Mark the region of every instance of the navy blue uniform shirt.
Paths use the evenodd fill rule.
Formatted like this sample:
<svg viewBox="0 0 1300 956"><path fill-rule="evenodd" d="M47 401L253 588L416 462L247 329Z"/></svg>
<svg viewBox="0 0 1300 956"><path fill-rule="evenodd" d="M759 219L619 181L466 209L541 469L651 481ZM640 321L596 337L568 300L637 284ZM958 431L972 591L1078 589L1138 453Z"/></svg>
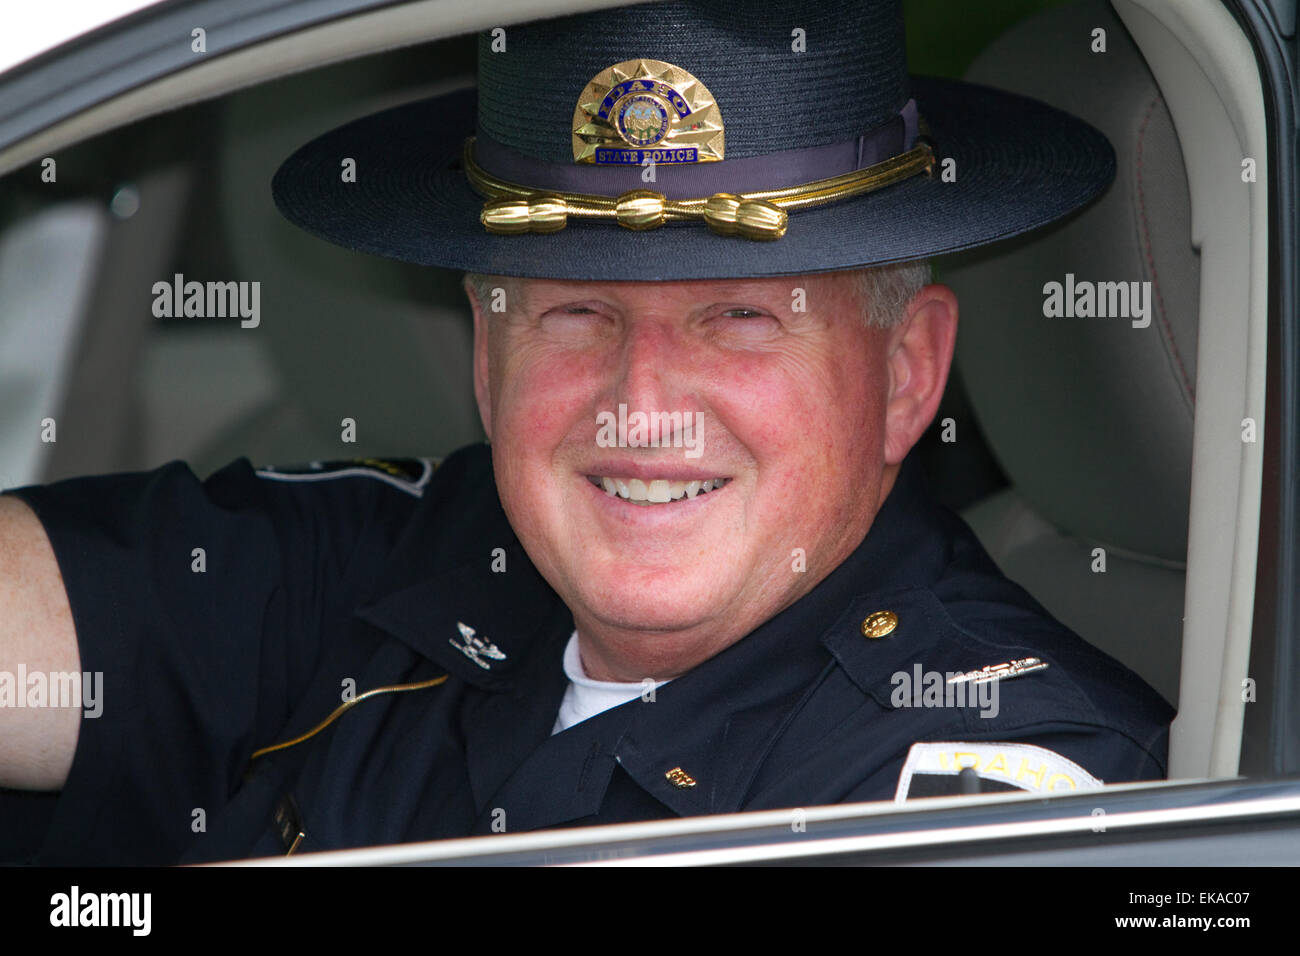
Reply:
<svg viewBox="0 0 1300 956"><path fill-rule="evenodd" d="M50 537L69 594L84 672L103 672L101 717L83 719L71 772L61 794L0 793L0 852L41 864L199 861L325 849L556 827L957 792L958 770L970 766L988 789L1056 790L1164 776L1171 708L1137 676L1075 636L999 572L963 522L928 498L914 464L907 463L860 547L810 593L732 646L656 691L551 735L566 683L561 654L574 626L570 612L529 561L500 508L487 447L461 449L436 468L429 462L363 462L294 474L255 470L242 458L201 482L179 461L150 472L82 478L15 491L35 510ZM968 672L1031 657L1049 666L997 684L997 706L927 706L912 677ZM311 732L349 698L356 703L304 742L253 758L257 751ZM897 621L884 637L865 637L862 622L885 610ZM368 691L408 684L427 685L364 696Z"/></svg>

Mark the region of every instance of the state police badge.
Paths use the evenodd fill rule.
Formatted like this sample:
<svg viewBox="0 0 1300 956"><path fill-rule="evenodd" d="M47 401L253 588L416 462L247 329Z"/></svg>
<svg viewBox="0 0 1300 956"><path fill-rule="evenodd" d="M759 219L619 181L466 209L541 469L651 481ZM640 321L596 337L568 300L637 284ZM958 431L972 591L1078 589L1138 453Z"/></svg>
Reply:
<svg viewBox="0 0 1300 956"><path fill-rule="evenodd" d="M579 97L573 120L573 154L576 162L606 165L689 164L722 160L724 152L724 129L718 104L706 86L685 69L652 58L620 62L601 71L586 86Z"/></svg>

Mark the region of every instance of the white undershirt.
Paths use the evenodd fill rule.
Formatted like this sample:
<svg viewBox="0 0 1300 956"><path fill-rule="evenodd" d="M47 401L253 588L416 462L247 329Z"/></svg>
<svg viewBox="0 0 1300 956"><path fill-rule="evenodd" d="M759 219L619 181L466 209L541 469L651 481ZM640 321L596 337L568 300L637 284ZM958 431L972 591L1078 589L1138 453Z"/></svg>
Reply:
<svg viewBox="0 0 1300 956"><path fill-rule="evenodd" d="M567 643L563 658L564 670L570 682L561 703L552 734L558 733L599 713L640 697L645 689L642 682L614 682L593 680L587 676L582 664L576 629ZM669 681L655 682L656 689Z"/></svg>

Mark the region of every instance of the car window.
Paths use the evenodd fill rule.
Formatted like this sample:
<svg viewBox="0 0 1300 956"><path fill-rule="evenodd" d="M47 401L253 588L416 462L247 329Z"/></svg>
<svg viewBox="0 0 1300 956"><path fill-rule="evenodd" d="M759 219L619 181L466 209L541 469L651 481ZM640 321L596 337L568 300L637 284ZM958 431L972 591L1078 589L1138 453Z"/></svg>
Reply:
<svg viewBox="0 0 1300 956"><path fill-rule="evenodd" d="M201 481L242 459L284 486L353 468L385 486L360 495L355 526L312 528L322 540L336 534L367 556L380 496L433 488L438 464L486 438L474 391L473 320L459 271L402 263L329 245L290 224L274 204L269 184L282 162L303 144L354 118L473 85L474 38L457 36L309 69L114 128L8 173L0 182L0 482L7 490L87 475L151 471L181 459ZM1225 415L1223 446L1235 454L1264 440L1263 407L1239 407L1230 391L1204 393L1205 317L1222 315L1224 304L1203 290L1253 288L1249 256L1203 260L1204 181L1191 157L1210 149L1181 118L1182 101L1166 96L1143 51L1159 46L1138 15L1120 16L1107 3L1032 0L995 6L920 0L905 5L912 72L970 80L1048 101L1103 130L1117 153L1116 185L1103 199L1059 224L994 247L935 258L934 278L954 289L962 310L954 366L939 409L911 455L920 483L967 526L1015 591L1132 671L1183 721L1181 742L1171 779L1234 775L1242 733L1209 698L1189 696L1187 678L1216 691L1225 668L1242 670L1241 699L1248 709L1258 699L1249 641L1225 644L1222 661L1189 668L1184 608L1205 595L1228 607L1230 586L1252 594L1257 526L1217 525L1237 550L1212 557L1215 528L1192 496L1207 404ZM972 741L929 740L907 760L908 780L977 768L976 791L1025 792L1025 778L1059 782L1041 791L1074 793L1098 779L1071 761L972 733ZM953 687L971 691L974 710L995 710L1000 687L1031 681L1042 662L1027 652L922 671L878 675L895 708L953 707ZM440 636L475 666L491 669L495 635L454 620L457 631ZM1265 352L1257 343L1229 356L1260 396ZM1223 190L1249 185L1267 157L1235 156ZM193 284L230 294L219 310L186 306ZM860 624L863 642L896 611L872 606ZM366 577L343 548L328 558L349 582ZM1049 751L1079 730L1063 726L1038 742ZM670 782L684 793L696 784L684 762ZM348 706L348 674L342 672L329 696ZM1237 607L1230 627L1249 636L1251 616ZM1241 486L1260 483L1258 462L1242 470ZM1189 567L1214 587L1189 589ZM916 613L947 615L937 599ZM1116 699L1088 699L1102 710L1121 706ZM949 606L976 599L953 592Z"/></svg>

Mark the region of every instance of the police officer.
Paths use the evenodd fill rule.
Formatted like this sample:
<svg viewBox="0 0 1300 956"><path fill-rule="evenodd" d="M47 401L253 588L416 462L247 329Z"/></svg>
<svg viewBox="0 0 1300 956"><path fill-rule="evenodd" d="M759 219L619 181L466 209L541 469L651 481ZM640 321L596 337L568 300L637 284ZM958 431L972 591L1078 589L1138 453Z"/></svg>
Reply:
<svg viewBox="0 0 1300 956"><path fill-rule="evenodd" d="M489 442L435 460L362 460L258 471L242 458L202 482L184 465L20 489L0 501L0 668L26 702L35 679L74 671L98 691L102 712L32 705L0 708L0 817L10 858L44 863L193 861L744 810L993 790L1060 792L1164 775L1170 708L1134 674L1074 636L999 572L961 521L929 499L908 453L936 413L951 361L958 309L952 291L929 282L925 257L1022 233L1060 217L1096 196L1114 173L1109 144L1087 125L1038 103L961 84L908 77L897 0L774 7L754 1L680 0L511 27L504 50L481 38L478 89L401 107L352 123L305 146L275 176L275 199L288 218L329 241L402 260L465 270L475 321L475 392ZM356 182L339 180L340 158L356 159ZM963 171L954 182L935 173L947 158Z"/></svg>

